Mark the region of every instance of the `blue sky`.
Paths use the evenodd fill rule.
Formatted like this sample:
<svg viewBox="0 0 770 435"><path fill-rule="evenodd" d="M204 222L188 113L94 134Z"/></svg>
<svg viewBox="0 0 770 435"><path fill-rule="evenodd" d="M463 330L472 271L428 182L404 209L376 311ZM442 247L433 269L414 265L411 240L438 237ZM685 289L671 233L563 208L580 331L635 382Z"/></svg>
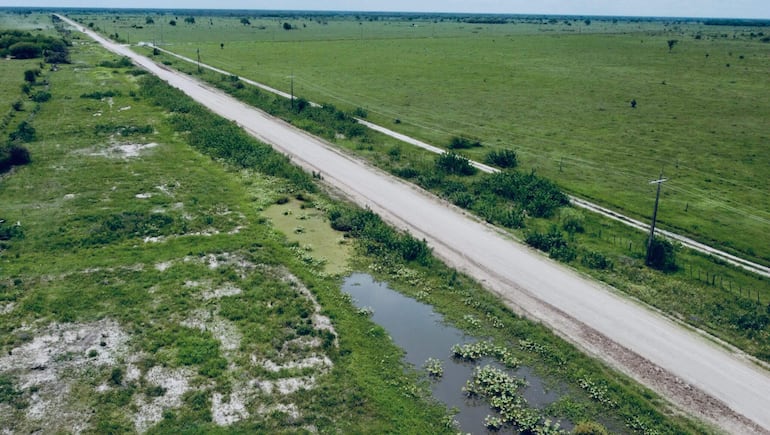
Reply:
<svg viewBox="0 0 770 435"><path fill-rule="evenodd" d="M201 0L134 0L130 2L123 0L0 0L0 6L24 6L140 8L242 9L321 10L445 12L510 13L535 14L607 15L653 16L758 18L770 18L770 0L538 0L340 0L282 0L220 0L216 2Z"/></svg>

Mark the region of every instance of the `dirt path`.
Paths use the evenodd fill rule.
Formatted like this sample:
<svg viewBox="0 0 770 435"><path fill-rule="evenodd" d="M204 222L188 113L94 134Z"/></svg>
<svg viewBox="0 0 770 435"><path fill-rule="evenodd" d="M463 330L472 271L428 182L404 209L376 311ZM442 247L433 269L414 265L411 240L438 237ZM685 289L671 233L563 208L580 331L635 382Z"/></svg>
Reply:
<svg viewBox="0 0 770 435"><path fill-rule="evenodd" d="M618 295L615 291L588 279L524 246L511 241L503 234L429 194L341 152L325 142L238 101L186 75L161 66L123 46L112 43L71 21L66 21L116 53L130 57L133 61L224 117L236 122L252 135L289 155L302 167L322 173L326 181L363 206L368 206L390 223L428 241L436 253L448 263L481 281L489 290L498 294L515 310L544 323L578 346L654 389L690 413L716 424L732 433L770 433L770 374L740 355L733 353L651 310Z"/></svg>

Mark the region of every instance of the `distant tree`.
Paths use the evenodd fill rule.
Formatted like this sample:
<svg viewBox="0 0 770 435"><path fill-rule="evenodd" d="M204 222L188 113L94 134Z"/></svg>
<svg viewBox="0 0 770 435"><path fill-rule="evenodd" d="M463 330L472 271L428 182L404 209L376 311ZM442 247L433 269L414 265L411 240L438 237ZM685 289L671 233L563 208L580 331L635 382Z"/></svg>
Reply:
<svg viewBox="0 0 770 435"><path fill-rule="evenodd" d="M186 17L184 20L185 23L190 24L195 24L195 18L191 16L190 17Z"/></svg>
<svg viewBox="0 0 770 435"><path fill-rule="evenodd" d="M52 96L50 92L44 91L39 91L32 95L31 98L34 102L42 103L50 100Z"/></svg>
<svg viewBox="0 0 770 435"><path fill-rule="evenodd" d="M37 76L40 74L40 70L36 69L32 69L24 71L24 80L29 83L35 83L36 81Z"/></svg>
<svg viewBox="0 0 770 435"><path fill-rule="evenodd" d="M27 164L31 162L31 158L28 150L24 147L16 145L12 145L9 150L9 163L13 165L18 166Z"/></svg>
<svg viewBox="0 0 770 435"><path fill-rule="evenodd" d="M252 24L251 23L249 19L247 18L241 18L240 23L244 25L244 26L248 26Z"/></svg>
<svg viewBox="0 0 770 435"><path fill-rule="evenodd" d="M19 42L14 44L9 47L9 52L11 56L17 59L31 59L40 57L42 53L42 48L38 45L31 42Z"/></svg>
<svg viewBox="0 0 770 435"><path fill-rule="evenodd" d="M584 22L586 26L590 26L591 24L591 20L589 19L585 19Z"/></svg>
<svg viewBox="0 0 770 435"><path fill-rule="evenodd" d="M14 132L10 133L9 138L11 142L29 142L34 141L36 134L34 127L26 121L22 121Z"/></svg>
<svg viewBox="0 0 770 435"><path fill-rule="evenodd" d="M290 30L292 29L292 25L290 23L286 22L284 22L283 25L283 29L286 30Z"/></svg>
<svg viewBox="0 0 770 435"><path fill-rule="evenodd" d="M220 48L223 49L224 47L224 43L220 43Z"/></svg>
<svg viewBox="0 0 770 435"><path fill-rule="evenodd" d="M23 105L22 101L18 100L12 104L12 109L15 111L20 111L23 109Z"/></svg>
<svg viewBox="0 0 770 435"><path fill-rule="evenodd" d="M673 48L679 41L675 39L671 39L667 41L667 44L670 52L671 52Z"/></svg>
<svg viewBox="0 0 770 435"><path fill-rule="evenodd" d="M170 20L169 23L170 26L176 26L177 22L174 20Z"/></svg>
<svg viewBox="0 0 770 435"><path fill-rule="evenodd" d="M145 21L147 25L154 24L154 19L152 17L148 16L147 16L145 20Z"/></svg>
<svg viewBox="0 0 770 435"><path fill-rule="evenodd" d="M631 108L635 108L637 107L637 103L635 99L632 99L630 103L631 107Z"/></svg>

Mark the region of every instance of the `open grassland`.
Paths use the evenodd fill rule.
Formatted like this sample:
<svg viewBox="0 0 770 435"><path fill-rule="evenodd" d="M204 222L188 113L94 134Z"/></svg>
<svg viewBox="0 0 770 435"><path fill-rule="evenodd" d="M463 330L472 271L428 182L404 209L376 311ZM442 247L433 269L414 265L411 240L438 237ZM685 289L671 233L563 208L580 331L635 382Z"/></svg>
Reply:
<svg viewBox="0 0 770 435"><path fill-rule="evenodd" d="M485 147L466 151L470 157L480 158L492 148L511 147L519 151L522 167L552 179L571 192L648 220L655 190L647 183L662 171L671 180L665 185L659 218L662 226L770 265L768 178L766 173L770 163L765 143L770 136L770 96L768 44L760 41L768 29L761 27L738 28L687 23L682 24L594 22L587 27L584 23L475 25L468 23L420 21L359 22L348 20L322 22L277 18L241 25L238 18L198 17L195 24L185 24L181 15L176 26L165 25L162 41L173 51L195 58L199 49L202 61L288 91L292 75L296 95L346 108L364 107L372 120L440 145L456 134L479 138ZM145 17L105 20L94 22L105 34L131 32L131 41L159 41L159 23L131 29ZM291 21L298 29L286 31L279 24ZM666 41L678 40L670 51Z"/></svg>
<svg viewBox="0 0 770 435"><path fill-rule="evenodd" d="M50 18L49 14L45 13L28 11L23 11L19 13L7 11L0 12L0 29L15 29L25 31L33 31L54 36L56 32Z"/></svg>
<svg viewBox="0 0 770 435"><path fill-rule="evenodd" d="M78 45L73 64L47 74L53 96L33 120L39 139L29 144L34 163L5 174L0 182L3 220L21 227L23 233L4 242L0 255L0 321L2 356L0 362L0 423L4 431L86 431L95 433L209 431L228 426L232 432L330 431L363 432L370 430L402 432L417 427L426 432L441 432L444 411L425 400L414 376L403 371L398 350L384 337L364 337L370 321L356 315L348 302L338 298L338 281L305 262L260 216L260 209L297 189L293 182L245 170L229 169L192 149L171 129L163 110L140 96L134 69L97 66L110 58L94 44ZM391 363L372 371L374 361Z"/></svg>
<svg viewBox="0 0 770 435"><path fill-rule="evenodd" d="M683 249L676 253L676 266L665 272L655 271L645 266L646 234L613 221L566 207L549 205L548 195L560 196L549 192L548 181L517 171L492 177L478 172L473 175L450 173L435 154L404 144L386 136L363 129L346 114L330 107L320 108L291 109L289 101L246 86L238 80L205 70L200 74L192 64L161 55L156 59L190 74L194 74L240 98L365 158L380 168L433 192L458 206L468 209L489 222L510 229L516 237L545 251L552 257L590 274L678 319L714 335L765 361L770 361L770 281L700 254ZM554 249L535 242L535 234L548 235L559 247ZM511 189L521 181L526 187L523 192L516 193L517 188ZM145 48L148 55L153 51Z"/></svg>
<svg viewBox="0 0 770 435"><path fill-rule="evenodd" d="M0 82L0 115L2 115L2 119L0 119L0 135L6 138L8 133L16 128L18 124L26 119L29 115L35 104L28 100L27 96L23 94L21 89L25 82L24 77L24 71L32 69L39 68L39 61L32 60L9 61L4 59L0 61L0 75L5 79Z"/></svg>
<svg viewBox="0 0 770 435"><path fill-rule="evenodd" d="M33 119L38 139L27 144L34 162L3 175L0 184L3 219L22 229L0 247L0 425L6 431L117 433L147 431L154 433L204 432L265 433L315 431L353 433L440 433L453 431L443 409L428 400L426 384L400 362L400 353L383 331L355 309L339 290L339 277L329 276L320 257L351 255L348 267L366 269L393 282L405 292L432 303L460 327L510 348L518 359L569 388L570 392L543 413L572 421L599 420L616 432L700 433L710 429L684 418L653 394L585 356L537 324L518 318L473 282L452 272L421 250L419 242L391 231L371 214L335 203L263 145L242 141L231 124L220 121L179 94L110 58L94 44L75 40L73 64L45 74L52 95ZM276 201L293 213L272 215L276 227L298 228L293 214L304 209L306 232L314 238L292 242L274 230L261 212ZM324 211L337 222L347 219L356 253L327 252L323 245L338 241L342 233L321 226ZM207 135L217 133L252 154L225 153ZM421 255L407 262L393 245L417 248Z"/></svg>

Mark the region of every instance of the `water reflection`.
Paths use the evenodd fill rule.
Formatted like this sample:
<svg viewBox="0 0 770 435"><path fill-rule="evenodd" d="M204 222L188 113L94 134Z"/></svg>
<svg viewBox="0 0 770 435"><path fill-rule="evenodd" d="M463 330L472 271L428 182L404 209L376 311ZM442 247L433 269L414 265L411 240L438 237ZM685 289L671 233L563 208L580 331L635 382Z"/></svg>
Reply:
<svg viewBox="0 0 770 435"><path fill-rule="evenodd" d="M496 415L484 400L470 400L462 393L462 388L471 377L476 366L490 364L503 367L488 359L469 364L452 358L450 349L453 345L474 342L478 339L444 323L443 316L437 313L428 305L403 295L391 289L384 283L375 282L370 275L357 273L345 279L341 290L353 296L354 304L359 308L370 307L373 311L372 320L386 330L396 344L406 352L405 360L421 370L428 357L441 360L444 368L443 376L432 383L432 393L436 399L446 404L449 409L455 407L460 410L456 417L462 431L483 434L487 432L482 422L487 415ZM529 385L523 392L524 397L531 406L542 407L558 399L560 395L558 391L546 389L541 379L533 374L532 370L526 366L509 373L528 381ZM497 433L512 433L511 428L507 429Z"/></svg>

